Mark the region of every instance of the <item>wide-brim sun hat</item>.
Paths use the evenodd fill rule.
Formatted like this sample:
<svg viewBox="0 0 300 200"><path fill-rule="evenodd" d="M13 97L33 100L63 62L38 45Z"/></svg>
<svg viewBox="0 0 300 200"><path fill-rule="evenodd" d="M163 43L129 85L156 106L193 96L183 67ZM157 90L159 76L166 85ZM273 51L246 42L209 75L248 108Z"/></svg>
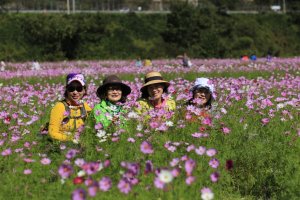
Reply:
<svg viewBox="0 0 300 200"><path fill-rule="evenodd" d="M147 86L159 83L162 83L166 88L169 87L170 83L167 81L163 80L163 79L162 75L158 72L153 72L155 71L147 73L145 77L144 84L140 90L141 92L145 92L145 91L147 87Z"/></svg>
<svg viewBox="0 0 300 200"><path fill-rule="evenodd" d="M118 76L114 75L109 75L111 76L107 76L103 81L103 83L102 85L98 87L97 92L97 96L100 97L104 95L106 95L106 90L108 86L111 86L116 85L120 86L122 91L122 95L126 97L128 95L131 93L131 89L128 85L124 84Z"/></svg>
<svg viewBox="0 0 300 200"><path fill-rule="evenodd" d="M214 92L214 86L208 78L197 78L195 82L193 88L192 86L191 92L195 92L193 91L200 88L207 88L212 95Z"/></svg>

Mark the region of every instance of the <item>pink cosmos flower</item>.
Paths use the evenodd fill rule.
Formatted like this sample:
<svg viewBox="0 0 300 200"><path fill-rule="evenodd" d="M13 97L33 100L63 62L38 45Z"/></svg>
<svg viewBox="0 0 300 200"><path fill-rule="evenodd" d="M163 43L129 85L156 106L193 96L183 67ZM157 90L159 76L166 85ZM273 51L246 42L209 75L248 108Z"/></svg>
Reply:
<svg viewBox="0 0 300 200"><path fill-rule="evenodd" d="M1 153L2 156L7 156L12 154L12 152L10 148L3 150Z"/></svg>
<svg viewBox="0 0 300 200"><path fill-rule="evenodd" d="M171 173L173 176L174 177L178 177L180 173L180 169L178 168L174 168L171 172Z"/></svg>
<svg viewBox="0 0 300 200"><path fill-rule="evenodd" d="M30 169L26 169L22 172L26 175L28 175L32 173L32 170Z"/></svg>
<svg viewBox="0 0 300 200"><path fill-rule="evenodd" d="M209 161L209 165L213 168L218 168L219 164L219 163L218 159L214 158Z"/></svg>
<svg viewBox="0 0 300 200"><path fill-rule="evenodd" d="M222 127L222 132L226 135L230 133L231 131L232 130L227 127Z"/></svg>
<svg viewBox="0 0 300 200"><path fill-rule="evenodd" d="M192 144L193 145L189 145L187 148L187 152L189 152L195 149L195 146Z"/></svg>
<svg viewBox="0 0 300 200"><path fill-rule="evenodd" d="M179 158L175 158L171 160L173 161L170 162L170 166L175 167L180 161L180 159Z"/></svg>
<svg viewBox="0 0 300 200"><path fill-rule="evenodd" d="M127 139L128 142L134 143L135 141L135 139L130 137L130 138Z"/></svg>
<svg viewBox="0 0 300 200"><path fill-rule="evenodd" d="M199 147L195 149L196 154L201 155L202 155L206 152L206 148L202 146L199 146Z"/></svg>
<svg viewBox="0 0 300 200"><path fill-rule="evenodd" d="M186 184L189 185L190 185L195 181L195 177L193 176L188 176L186 179Z"/></svg>
<svg viewBox="0 0 300 200"><path fill-rule="evenodd" d="M63 164L62 164L59 168L58 172L63 179L66 179L67 178L73 173L73 169L71 165Z"/></svg>
<svg viewBox="0 0 300 200"><path fill-rule="evenodd" d="M268 124L270 120L269 118L263 118L261 121L263 124L264 125Z"/></svg>
<svg viewBox="0 0 300 200"><path fill-rule="evenodd" d="M85 200L86 198L86 191L84 189L80 188L79 188L75 190L74 190L72 194L72 200Z"/></svg>
<svg viewBox="0 0 300 200"><path fill-rule="evenodd" d="M215 172L211 174L210 177L211 181L213 182L217 182L219 178L219 176L220 176L218 172Z"/></svg>
<svg viewBox="0 0 300 200"><path fill-rule="evenodd" d="M194 160L190 159L188 159L185 163L185 170L188 176L192 176L191 175L196 165L196 162Z"/></svg>
<svg viewBox="0 0 300 200"><path fill-rule="evenodd" d="M40 162L41 162L41 164L45 165L49 165L51 162L52 161L48 158L42 158Z"/></svg>
<svg viewBox="0 0 300 200"><path fill-rule="evenodd" d="M152 154L154 151L152 146L151 143L150 143L147 141L143 141L141 145L140 144L140 149L142 153L147 154Z"/></svg>
<svg viewBox="0 0 300 200"><path fill-rule="evenodd" d="M206 151L207 156L212 157L217 154L217 150L213 148L211 148Z"/></svg>
<svg viewBox="0 0 300 200"><path fill-rule="evenodd" d="M110 189L112 186L112 182L110 178L108 177L103 177L99 182L99 189L102 191L106 191L110 190Z"/></svg>
<svg viewBox="0 0 300 200"><path fill-rule="evenodd" d="M89 196L94 197L96 196L98 189L98 184L96 184L98 183L94 184L89 187L88 188L88 192Z"/></svg>
<svg viewBox="0 0 300 200"><path fill-rule="evenodd" d="M131 191L132 187L130 184L130 183L123 179L121 179L118 184L118 188L120 191L121 192L127 194Z"/></svg>
<svg viewBox="0 0 300 200"><path fill-rule="evenodd" d="M159 189L163 189L165 184L162 182L160 180L157 176L154 180L154 183L155 187Z"/></svg>
<svg viewBox="0 0 300 200"><path fill-rule="evenodd" d="M94 128L97 130L99 130L103 128L103 127L102 123L97 123Z"/></svg>
<svg viewBox="0 0 300 200"><path fill-rule="evenodd" d="M24 158L23 161L27 163L31 163L36 161L35 160L28 158Z"/></svg>

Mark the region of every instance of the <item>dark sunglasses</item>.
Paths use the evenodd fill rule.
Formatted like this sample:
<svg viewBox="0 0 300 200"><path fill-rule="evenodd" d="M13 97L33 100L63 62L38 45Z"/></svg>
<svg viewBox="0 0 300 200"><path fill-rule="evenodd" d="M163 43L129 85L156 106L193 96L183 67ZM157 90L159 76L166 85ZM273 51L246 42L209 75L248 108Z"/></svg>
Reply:
<svg viewBox="0 0 300 200"><path fill-rule="evenodd" d="M68 92L74 92L76 90L78 92L82 92L84 88L82 87L84 86L68 86L67 89Z"/></svg>

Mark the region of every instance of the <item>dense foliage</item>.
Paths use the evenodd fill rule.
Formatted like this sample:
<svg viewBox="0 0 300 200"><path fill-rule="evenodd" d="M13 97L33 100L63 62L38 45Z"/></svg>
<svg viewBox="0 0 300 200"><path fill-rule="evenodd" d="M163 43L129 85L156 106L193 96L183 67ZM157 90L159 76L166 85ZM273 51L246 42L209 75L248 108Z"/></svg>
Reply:
<svg viewBox="0 0 300 200"><path fill-rule="evenodd" d="M160 58L167 57L172 58L184 52L195 58L212 58L238 57L244 54L256 54L264 57L268 52L276 56L296 56L300 49L299 32L298 14L288 15L271 14L251 15L227 15L213 8L207 8L193 7L187 4L177 4L172 7L172 14L137 14L133 13L123 14L77 14L73 15L59 14L0 14L0 60L18 61L25 60L39 60L92 59L130 59L139 57L144 58Z"/></svg>

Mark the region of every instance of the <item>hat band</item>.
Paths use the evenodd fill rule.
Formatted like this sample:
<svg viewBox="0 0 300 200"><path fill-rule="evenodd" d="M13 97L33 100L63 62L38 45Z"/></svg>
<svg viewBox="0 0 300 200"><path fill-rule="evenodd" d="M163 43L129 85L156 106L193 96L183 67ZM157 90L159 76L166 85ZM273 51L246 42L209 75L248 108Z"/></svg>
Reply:
<svg viewBox="0 0 300 200"><path fill-rule="evenodd" d="M158 80L162 80L164 79L160 76L152 76L154 77L150 77L145 79L145 83L150 82L148 81Z"/></svg>

